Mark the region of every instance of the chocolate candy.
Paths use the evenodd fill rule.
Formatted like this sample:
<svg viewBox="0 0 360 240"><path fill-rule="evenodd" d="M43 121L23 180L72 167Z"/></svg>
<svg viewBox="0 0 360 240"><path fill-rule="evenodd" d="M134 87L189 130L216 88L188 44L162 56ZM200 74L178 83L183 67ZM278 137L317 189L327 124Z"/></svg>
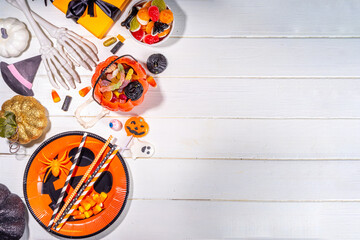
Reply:
<svg viewBox="0 0 360 240"><path fill-rule="evenodd" d="M127 98L132 99L130 100L134 101L138 100L141 96L143 92L143 87L140 83L139 81L135 81L131 82L125 87L124 92Z"/></svg>
<svg viewBox="0 0 360 240"><path fill-rule="evenodd" d="M164 55L163 55L159 53L157 54L152 54L147 60L147 67L150 72L154 74L158 74L162 72L166 69L167 65L167 60Z"/></svg>
<svg viewBox="0 0 360 240"><path fill-rule="evenodd" d="M121 26L123 26L127 28L128 29L130 29L130 23L133 18L137 15L138 11L137 7L133 6L130 14L121 24Z"/></svg>
<svg viewBox="0 0 360 240"><path fill-rule="evenodd" d="M62 106L62 110L64 111L68 111L72 98L72 97L67 95Z"/></svg>
<svg viewBox="0 0 360 240"><path fill-rule="evenodd" d="M123 42L119 41L111 50L112 55L113 54L116 54L119 49L123 46Z"/></svg>

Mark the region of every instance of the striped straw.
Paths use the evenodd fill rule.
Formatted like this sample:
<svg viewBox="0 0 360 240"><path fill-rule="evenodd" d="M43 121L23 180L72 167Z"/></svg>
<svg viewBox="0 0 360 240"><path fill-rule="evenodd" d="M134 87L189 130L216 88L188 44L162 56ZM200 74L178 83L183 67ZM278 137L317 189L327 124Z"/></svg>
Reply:
<svg viewBox="0 0 360 240"><path fill-rule="evenodd" d="M47 228L49 230L51 227L53 223L57 213L60 207L60 205L64 197L66 190L68 186L74 170L76 165L77 165L80 155L86 139L87 135L86 131L83 135L82 139L79 146L72 165L69 172L64 185L61 191L61 192L54 209L53 214Z"/></svg>
<svg viewBox="0 0 360 240"><path fill-rule="evenodd" d="M78 193L78 194L67 208L64 213L60 218L58 222L54 225L55 230L59 231L64 224L71 215L73 211L77 209L78 206L83 199L91 189L95 183L110 163L113 159L118 151L120 147L113 146L113 148L111 149L107 155L101 162L93 173L82 187ZM109 154L110 152L111 150L111 155ZM66 211L66 216L65 214Z"/></svg>
<svg viewBox="0 0 360 240"><path fill-rule="evenodd" d="M85 179L89 176L92 170L95 166L98 161L113 138L113 136L110 136L104 145L101 149L92 163L89 167L86 172L83 176L80 181L70 195L62 208L55 218L54 223L56 223L67 207L72 200L75 196L83 183L84 183Z"/></svg>

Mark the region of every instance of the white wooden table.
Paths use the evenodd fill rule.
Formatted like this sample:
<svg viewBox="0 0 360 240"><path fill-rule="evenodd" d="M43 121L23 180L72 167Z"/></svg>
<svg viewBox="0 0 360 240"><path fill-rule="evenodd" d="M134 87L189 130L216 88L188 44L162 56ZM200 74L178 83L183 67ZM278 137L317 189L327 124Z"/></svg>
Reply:
<svg viewBox="0 0 360 240"><path fill-rule="evenodd" d="M122 218L111 230L97 237L107 239L276 239L286 238L311 239L359 239L360 233L360 3L356 0L166 0L175 13L176 29L167 43L160 47L144 47L135 43L120 25L120 21L113 27L108 36L124 35L127 39L119 54L129 53L143 61L152 53L161 52L169 59L168 69L157 78L158 87L149 91L143 104L129 113L112 113L89 130L106 138L113 132L108 126L109 119L117 118L123 122L131 115L138 114L146 117L152 131L143 139L155 144L156 152L153 158L133 160L127 157L126 161L131 175L131 191L126 211ZM74 91L59 90L60 96L70 95L74 98L68 112L62 112L60 104L54 104L50 98L51 87L42 65L34 83L35 96L48 110L51 127L42 140L64 131L83 130L72 114L77 106L84 101L76 92L89 84L92 72L78 68L83 83ZM40 145L40 141L25 149L17 156L9 155L6 141L2 141L0 149L0 182L6 184L11 191L23 197L22 183L24 170L30 155ZM93 41L98 47L101 61L111 55L109 49L80 26L67 19L52 5L45 7L42 0L28 2L35 12L59 26L66 26ZM29 215L27 228L23 239L54 239ZM1 0L0 5L0 17L16 17L25 22L24 15ZM13 59L0 59L10 63L38 54L39 44L34 36L28 50L20 57ZM0 80L0 103L16 95ZM85 115L92 117L96 114L88 110ZM123 131L117 137L122 140L125 136Z"/></svg>

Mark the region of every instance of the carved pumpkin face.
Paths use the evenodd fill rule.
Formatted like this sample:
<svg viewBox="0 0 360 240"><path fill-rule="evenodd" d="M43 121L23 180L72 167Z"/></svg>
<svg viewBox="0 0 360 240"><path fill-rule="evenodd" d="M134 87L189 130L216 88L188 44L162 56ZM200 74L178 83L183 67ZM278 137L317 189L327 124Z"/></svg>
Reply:
<svg viewBox="0 0 360 240"><path fill-rule="evenodd" d="M148 133L149 127L148 125L142 117L132 117L128 119L125 124L125 129L127 133L128 136L132 136L131 135L138 138L141 137L145 136Z"/></svg>

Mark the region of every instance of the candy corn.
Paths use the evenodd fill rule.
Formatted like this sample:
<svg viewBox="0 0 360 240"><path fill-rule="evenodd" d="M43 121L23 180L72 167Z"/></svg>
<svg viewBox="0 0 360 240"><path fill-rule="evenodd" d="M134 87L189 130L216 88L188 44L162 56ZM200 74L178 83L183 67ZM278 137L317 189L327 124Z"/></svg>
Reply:
<svg viewBox="0 0 360 240"><path fill-rule="evenodd" d="M60 101L61 100L58 94L55 90L52 90L51 94L52 96L53 102L56 103Z"/></svg>
<svg viewBox="0 0 360 240"><path fill-rule="evenodd" d="M148 83L153 87L156 87L157 83L156 85L156 82L152 76L148 76L147 79Z"/></svg>
<svg viewBox="0 0 360 240"><path fill-rule="evenodd" d="M85 97L91 89L91 87L89 86L84 88L80 90L79 89L79 94L81 97Z"/></svg>
<svg viewBox="0 0 360 240"><path fill-rule="evenodd" d="M93 215L93 211L92 210L88 210L90 211L87 211L84 213L86 218L88 218L92 216Z"/></svg>
<svg viewBox="0 0 360 240"><path fill-rule="evenodd" d="M80 214L73 217L73 218L77 220L85 219L86 217L86 215L84 214Z"/></svg>
<svg viewBox="0 0 360 240"><path fill-rule="evenodd" d="M96 205L93 209L93 212L95 215L102 211L102 207L100 205Z"/></svg>

